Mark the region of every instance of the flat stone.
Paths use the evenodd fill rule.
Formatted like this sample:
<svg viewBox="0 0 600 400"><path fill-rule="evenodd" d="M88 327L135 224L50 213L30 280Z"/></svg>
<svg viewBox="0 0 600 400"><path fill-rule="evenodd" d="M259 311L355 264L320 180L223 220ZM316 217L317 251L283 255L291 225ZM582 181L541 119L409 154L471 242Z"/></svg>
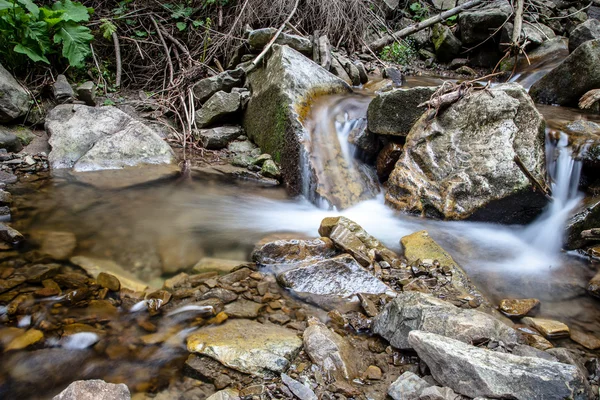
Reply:
<svg viewBox="0 0 600 400"><path fill-rule="evenodd" d="M215 271L221 274L225 274L230 272L236 267L243 263L243 261L235 260L222 259L209 257L203 257L192 268L194 272L201 273Z"/></svg>
<svg viewBox="0 0 600 400"><path fill-rule="evenodd" d="M173 180L181 175L181 170L177 165L171 164L142 164L134 166L117 169L78 172L73 170L69 172L69 175L79 182L103 190L117 190L155 182L159 182Z"/></svg>
<svg viewBox="0 0 600 400"><path fill-rule="evenodd" d="M83 381L76 381L72 383L64 390L51 400L130 400L131 398L130 392L126 384L116 384L108 383L102 380L87 380Z"/></svg>
<svg viewBox="0 0 600 400"><path fill-rule="evenodd" d="M378 366L370 365L365 372L365 377L370 380L381 380L383 375L381 370Z"/></svg>
<svg viewBox="0 0 600 400"><path fill-rule="evenodd" d="M74 256L69 260L74 264L79 266L84 269L87 273L95 279L97 279L100 273L103 272L109 273L115 276L120 282L122 286L134 291L143 292L148 288L148 285L140 280L132 274L116 263L110 260L99 259L83 256Z"/></svg>
<svg viewBox="0 0 600 400"><path fill-rule="evenodd" d="M278 264L293 264L301 262L322 260L334 256L336 252L332 241L328 238L317 238L319 239L305 240L294 239L286 240L277 240L270 242L263 243L262 241L256 245L254 250L251 255L252 260L261 265Z"/></svg>
<svg viewBox="0 0 600 400"><path fill-rule="evenodd" d="M298 399L303 400L316 400L318 399L312 389L305 385L291 378L286 373L281 374L282 381Z"/></svg>
<svg viewBox="0 0 600 400"><path fill-rule="evenodd" d="M588 349L592 350L596 350L600 348L600 338L594 335L580 331L581 330L570 329L570 338L574 341L578 343Z"/></svg>
<svg viewBox="0 0 600 400"><path fill-rule="evenodd" d="M395 400L405 400L418 399L423 390L431 386L429 383L412 372L405 372L396 380L390 385L387 392L390 397Z"/></svg>
<svg viewBox="0 0 600 400"><path fill-rule="evenodd" d="M570 334L569 327L565 324L561 322L549 319L539 318L525 317L522 321L538 330L545 337L549 339L553 339L565 337L569 337Z"/></svg>
<svg viewBox="0 0 600 400"><path fill-rule="evenodd" d="M230 303L234 301L238 298L237 294L230 290L225 289L216 287L204 293L196 298L203 300L213 298L219 299L221 301L225 304ZM240 307L236 305L233 309L229 308L232 314L226 313L231 316L237 316L233 314L236 314L240 317L241 310L236 310L235 307ZM247 310L246 306L243 308ZM227 307L225 309L227 312Z"/></svg>
<svg viewBox="0 0 600 400"><path fill-rule="evenodd" d="M14 246L22 242L24 239L23 235L15 229L4 223L0 222L0 240L6 243Z"/></svg>
<svg viewBox="0 0 600 400"><path fill-rule="evenodd" d="M234 389L226 389L218 392L208 397L206 400L240 400L239 393L239 391Z"/></svg>
<svg viewBox="0 0 600 400"><path fill-rule="evenodd" d="M52 232L43 232L41 240L41 252L48 255L56 260L66 260L71 256L77 245L77 241L75 235L71 232L50 231Z"/></svg>
<svg viewBox="0 0 600 400"><path fill-rule="evenodd" d="M34 329L30 329L15 338L6 346L5 351L18 350L24 349L41 341L45 337L41 331Z"/></svg>
<svg viewBox="0 0 600 400"><path fill-rule="evenodd" d="M229 317L236 318L242 318L253 319L258 317L260 310L264 308L266 304L260 304L252 301L241 299L239 300L225 305L225 312Z"/></svg>
<svg viewBox="0 0 600 400"><path fill-rule="evenodd" d="M262 324L253 321L237 319L227 320L223 325L202 328L187 338L187 351L203 354L212 357L226 366L248 374L262 376L268 371L282 373L289 365L289 359L297 353L302 346L302 340L298 338L295 332L289 329L269 324Z"/></svg>
<svg viewBox="0 0 600 400"><path fill-rule="evenodd" d="M539 308L540 302L538 299L504 299L500 301L499 309L502 313L510 317L524 317L535 309Z"/></svg>

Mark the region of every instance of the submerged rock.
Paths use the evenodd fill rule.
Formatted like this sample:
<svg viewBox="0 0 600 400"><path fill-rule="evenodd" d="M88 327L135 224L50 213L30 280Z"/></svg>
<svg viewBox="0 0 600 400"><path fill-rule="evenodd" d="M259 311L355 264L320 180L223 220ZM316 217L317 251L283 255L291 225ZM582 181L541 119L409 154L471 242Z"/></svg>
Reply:
<svg viewBox="0 0 600 400"><path fill-rule="evenodd" d="M0 63L0 123L9 122L17 118L25 115L29 109L30 96L27 92L5 68Z"/></svg>
<svg viewBox="0 0 600 400"><path fill-rule="evenodd" d="M416 330L431 332L468 343L476 343L491 339L500 340L507 344L518 342L518 335L516 331L499 320L485 313L475 310L459 308L449 303L419 292L403 292L387 305L374 320L373 331L390 342L392 346L401 349L411 349L407 336L411 331Z"/></svg>
<svg viewBox="0 0 600 400"><path fill-rule="evenodd" d="M442 111L430 121L424 116L415 124L407 137L403 153L388 180L387 202L399 209L429 217L445 219L468 219L510 223L531 221L538 214L546 203L544 196L533 191L532 183L515 162L517 155L525 167L539 182L546 182L544 120L525 90L519 84L503 84L490 89L490 93L479 91L472 92Z"/></svg>
<svg viewBox="0 0 600 400"><path fill-rule="evenodd" d="M96 280L101 272L109 273L117 277L123 287L142 292L148 288L148 285L140 280L132 274L116 263L110 260L99 259L83 256L76 256L69 259L72 263L79 266Z"/></svg>
<svg viewBox="0 0 600 400"><path fill-rule="evenodd" d="M51 400L129 400L131 397L128 387L123 383L119 384L108 383L102 380L88 380L84 381L76 381L72 383L64 390Z"/></svg>
<svg viewBox="0 0 600 400"><path fill-rule="evenodd" d="M482 349L432 333L414 331L409 334L408 340L419 356L429 367L435 380L461 394L470 397L510 398L520 400L543 399L564 399L583 400L588 398L585 387L585 379L574 366L532 357L524 357Z"/></svg>

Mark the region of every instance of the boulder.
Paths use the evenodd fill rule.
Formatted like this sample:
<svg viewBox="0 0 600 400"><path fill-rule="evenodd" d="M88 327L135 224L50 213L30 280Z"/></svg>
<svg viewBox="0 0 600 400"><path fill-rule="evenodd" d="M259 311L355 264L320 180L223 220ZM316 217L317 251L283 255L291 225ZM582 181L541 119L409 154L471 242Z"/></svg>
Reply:
<svg viewBox="0 0 600 400"><path fill-rule="evenodd" d="M275 41L276 44L282 45L286 45L295 50L308 56L312 56L312 41L301 36L284 33L281 33ZM275 28L264 28L251 31L248 36L248 42L252 50L259 51L263 49L266 46L278 30Z"/></svg>
<svg viewBox="0 0 600 400"><path fill-rule="evenodd" d="M579 100L586 92L592 89L596 89L600 87L600 69L596 67L600 64L600 39L588 41L582 44L557 66L551 71L531 86L530 94L535 102L545 104L555 104L565 106L572 106L576 107Z"/></svg>
<svg viewBox="0 0 600 400"><path fill-rule="evenodd" d="M461 44L460 40L455 37L449 27L438 22L432 29L432 40L435 50L437 59L443 62L448 62L455 58L460 52L462 44Z"/></svg>
<svg viewBox="0 0 600 400"><path fill-rule="evenodd" d="M546 204L544 196L533 191L532 183L515 162L516 155L534 178L545 183L546 170L545 161L545 121L523 88L517 84L503 84L490 89L490 93L482 92L472 92L450 106L431 120L424 116L415 124L406 139L403 152L388 180L387 202L398 209L430 217L444 219L467 219L510 223L527 222L535 218Z"/></svg>
<svg viewBox="0 0 600 400"><path fill-rule="evenodd" d="M462 342L432 333L418 331L414 331L409 334L408 340L419 356L429 367L435 380L461 394L470 397L510 398L520 400L543 399L564 399L583 400L588 398L585 386L585 379L574 366L532 357L522 357L475 347Z"/></svg>
<svg viewBox="0 0 600 400"><path fill-rule="evenodd" d="M362 156L369 159L375 156L378 152L380 148L380 142L378 136L367 129L367 120L363 118L359 120L355 127L351 130L348 136L348 142L356 146Z"/></svg>
<svg viewBox="0 0 600 400"><path fill-rule="evenodd" d="M397 161L400 157L403 147L401 144L393 142L388 142L381 150L377 156L376 163L377 174L381 181L384 182L386 181L393 170Z"/></svg>
<svg viewBox="0 0 600 400"><path fill-rule="evenodd" d="M79 100L84 101L86 105L91 106L96 106L96 87L93 81L86 81L77 87L77 95Z"/></svg>
<svg viewBox="0 0 600 400"><path fill-rule="evenodd" d="M426 107L418 107L419 104L429 100L437 88L433 87L416 87L412 88L400 88L378 94L369 105L367 117L369 131L380 135L407 136L413 126L427 109Z"/></svg>
<svg viewBox="0 0 600 400"><path fill-rule="evenodd" d="M389 386L387 393L393 400L408 400L419 399L422 392L432 385L412 372L408 371L405 372Z"/></svg>
<svg viewBox="0 0 600 400"><path fill-rule="evenodd" d="M125 167L146 164L170 164L175 162L175 154L167 143L155 132L140 122L114 107L103 107L97 108L80 105L59 105L48 114L46 120L46 130L50 136L49 144L53 147L48 157L51 169L72 168L76 171L93 171L109 169L120 169Z"/></svg>
<svg viewBox="0 0 600 400"><path fill-rule="evenodd" d="M201 129L197 131L197 137L199 138L200 142L204 148L213 150L225 148L232 141L238 138L243 133L243 129L238 126L222 126L209 129Z"/></svg>
<svg viewBox="0 0 600 400"><path fill-rule="evenodd" d="M568 42L569 48L569 52L571 53L577 49L580 45L590 40L600 39L600 21L596 19L590 18L584 22L573 29L570 34Z"/></svg>
<svg viewBox="0 0 600 400"><path fill-rule="evenodd" d="M52 400L127 400L131 399L130 391L125 384L118 384L108 383L102 380L90 380L76 381L72 383L58 395L54 396Z"/></svg>
<svg viewBox="0 0 600 400"><path fill-rule="evenodd" d="M69 102L73 100L75 95L72 87L65 76L61 74L57 76L56 80L52 86L54 98L61 103Z"/></svg>
<svg viewBox="0 0 600 400"><path fill-rule="evenodd" d="M587 197L568 220L566 226L567 238L564 247L568 250L578 249L586 245L587 240L581 237L581 232L595 228L600 227L600 198L591 198Z"/></svg>
<svg viewBox="0 0 600 400"><path fill-rule="evenodd" d="M199 128L203 128L213 124L231 116L241 110L241 98L239 93L227 93L223 91L220 91L211 96L196 113L195 117L195 121Z"/></svg>
<svg viewBox="0 0 600 400"><path fill-rule="evenodd" d="M461 12L459 15L459 24L461 36L461 40L463 44L478 44L486 40L503 25L512 14L512 8L510 4L507 0L495 0L488 2L484 2L483 6Z"/></svg>
<svg viewBox="0 0 600 400"><path fill-rule="evenodd" d="M23 147L21 142L17 136L10 130L4 127L0 126L0 148L5 149L9 152L19 152Z"/></svg>
<svg viewBox="0 0 600 400"><path fill-rule="evenodd" d="M243 68L236 68L238 69L225 71L215 76L207 78L201 80L193 86L193 90L194 96L199 102L203 103L219 91L230 92L235 87L242 86L245 76L245 72Z"/></svg>
<svg viewBox="0 0 600 400"><path fill-rule="evenodd" d="M401 349L412 349L407 337L411 331L416 330L431 332L468 343L479 343L489 339L502 340L505 344L517 343L518 335L516 331L499 320L485 313L475 310L458 308L450 303L419 292L403 292L387 305L374 320L373 331L390 342L392 346Z"/></svg>
<svg viewBox="0 0 600 400"><path fill-rule="evenodd" d="M299 194L302 189L302 169L311 170L310 165L303 165L304 162L311 163L304 155L303 139L308 134L303 124L303 119L308 111L308 107L317 96L325 94L350 93L350 87L341 80L298 52L286 46L274 45L271 54L267 60L264 67L253 70L246 79L252 93L244 117L244 127L248 136L265 152L271 154L274 160L280 165L283 178L292 194Z"/></svg>
<svg viewBox="0 0 600 400"><path fill-rule="evenodd" d="M333 53L332 54L331 65L330 70L333 74L341 79L345 82L350 85L353 85L353 81L352 79L346 70L340 62L338 58L338 56Z"/></svg>
<svg viewBox="0 0 600 400"><path fill-rule="evenodd" d="M31 99L28 93L4 67L0 63L0 123L6 123L24 115L29 111L29 103Z"/></svg>

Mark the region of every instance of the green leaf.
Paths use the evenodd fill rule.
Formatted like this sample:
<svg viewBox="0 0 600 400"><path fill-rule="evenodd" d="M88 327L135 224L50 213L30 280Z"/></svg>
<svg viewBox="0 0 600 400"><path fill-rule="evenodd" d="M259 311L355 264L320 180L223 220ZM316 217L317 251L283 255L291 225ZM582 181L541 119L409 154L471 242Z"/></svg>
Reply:
<svg viewBox="0 0 600 400"><path fill-rule="evenodd" d="M149 34L145 31L137 30L134 32L136 36L141 37L147 37L148 35Z"/></svg>
<svg viewBox="0 0 600 400"><path fill-rule="evenodd" d="M420 11L422 8L421 4L417 2L410 4L410 9L415 12L418 11Z"/></svg>
<svg viewBox="0 0 600 400"><path fill-rule="evenodd" d="M116 33L117 29L116 25L110 21L106 19L102 19L101 22L103 22L100 27L103 33L103 37L106 39L111 39L113 33Z"/></svg>
<svg viewBox="0 0 600 400"><path fill-rule="evenodd" d="M94 38L87 27L81 26L71 22L69 22L60 27L60 29L54 34L54 42L57 44L62 43L63 47L62 51L62 55L67 58L71 66L76 67L83 67L85 58L90 54L89 42Z"/></svg>
<svg viewBox="0 0 600 400"><path fill-rule="evenodd" d="M7 9L11 9L13 8L13 4L8 2L9 1L4 0L0 0L0 11L6 10Z"/></svg>
<svg viewBox="0 0 600 400"><path fill-rule="evenodd" d="M49 27L53 27L57 24L63 21L64 10L51 10L44 7L44 8L41 9L40 19L47 23Z"/></svg>
<svg viewBox="0 0 600 400"><path fill-rule="evenodd" d="M88 8L79 3L74 3L69 0L64 0L58 1L53 5L53 10L64 10L63 19L65 21L81 22L89 20L89 12Z"/></svg>
<svg viewBox="0 0 600 400"><path fill-rule="evenodd" d="M193 27L196 28L200 27L204 25L204 21L200 20L194 20L192 23Z"/></svg>
<svg viewBox="0 0 600 400"><path fill-rule="evenodd" d="M28 56L32 61L36 62L41 61L50 64L49 60L47 59L39 49L33 49L32 47L28 47L21 44L18 44L12 49L17 53L23 54Z"/></svg>
<svg viewBox="0 0 600 400"><path fill-rule="evenodd" d="M187 28L187 24L183 22L177 22L176 25L179 30L179 31L183 31Z"/></svg>
<svg viewBox="0 0 600 400"><path fill-rule="evenodd" d="M35 4L30 0L18 0L18 2L26 8L28 12L32 14L33 16L37 18L40 10L36 4Z"/></svg>
<svg viewBox="0 0 600 400"><path fill-rule="evenodd" d="M42 21L28 23L24 28L24 33L25 37L31 39L38 44L39 48L44 54L50 50L51 45L50 41L48 37L48 31L46 22Z"/></svg>

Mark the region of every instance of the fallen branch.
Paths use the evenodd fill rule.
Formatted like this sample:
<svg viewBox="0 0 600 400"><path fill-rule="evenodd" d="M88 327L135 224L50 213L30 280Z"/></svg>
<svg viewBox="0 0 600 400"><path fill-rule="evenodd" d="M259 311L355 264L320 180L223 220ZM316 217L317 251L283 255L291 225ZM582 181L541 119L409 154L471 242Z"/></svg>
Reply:
<svg viewBox="0 0 600 400"><path fill-rule="evenodd" d="M155 19L151 16L150 18L156 30L158 36L162 44L164 49L168 67L169 77L169 86L173 85L174 75L174 70L172 62L170 55L170 51L162 34L159 26Z"/></svg>
<svg viewBox="0 0 600 400"><path fill-rule="evenodd" d="M116 65L116 81L115 85L117 88L121 86L122 70L122 63L121 58L120 45L118 37L116 33L117 32L113 32L112 37L115 49Z"/></svg>
<svg viewBox="0 0 600 400"><path fill-rule="evenodd" d="M514 161L517 165L530 181L534 187L538 189L549 201L553 201L553 198L551 196L550 189L545 185L538 181L523 163L519 156L515 154Z"/></svg>
<svg viewBox="0 0 600 400"><path fill-rule="evenodd" d="M592 107L596 102L600 101L600 89L592 89L584 94L581 98L579 102L579 108L584 109L588 109Z"/></svg>
<svg viewBox="0 0 600 400"><path fill-rule="evenodd" d="M367 46L374 51L378 51L396 40L403 38L419 31L455 15L465 10L481 4L484 0L472 0L449 10L443 12L435 16L405 28L390 35L374 41Z"/></svg>

